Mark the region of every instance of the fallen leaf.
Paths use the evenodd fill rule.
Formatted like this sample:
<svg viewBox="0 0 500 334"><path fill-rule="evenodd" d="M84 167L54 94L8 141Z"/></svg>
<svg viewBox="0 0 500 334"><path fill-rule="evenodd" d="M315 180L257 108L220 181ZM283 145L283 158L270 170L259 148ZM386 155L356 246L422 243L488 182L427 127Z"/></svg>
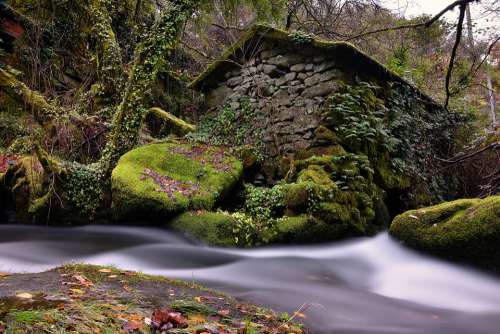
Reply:
<svg viewBox="0 0 500 334"><path fill-rule="evenodd" d="M29 293L25 292L20 293L16 294L16 297L22 299L32 299L33 297L33 295Z"/></svg>
<svg viewBox="0 0 500 334"><path fill-rule="evenodd" d="M95 334L100 334L101 333L101 329L99 328L95 328L94 331Z"/></svg>
<svg viewBox="0 0 500 334"><path fill-rule="evenodd" d="M120 273L126 276L136 276L137 274L137 273L129 271L125 271Z"/></svg>
<svg viewBox="0 0 500 334"><path fill-rule="evenodd" d="M143 323L136 321L129 321L128 323L123 326L124 330L131 331L141 330L143 327Z"/></svg>
<svg viewBox="0 0 500 334"><path fill-rule="evenodd" d="M103 268L103 269L98 270L99 272L104 273L110 273L113 271L110 269Z"/></svg>
<svg viewBox="0 0 500 334"><path fill-rule="evenodd" d="M109 275L108 278L116 278L119 276L115 275Z"/></svg>
<svg viewBox="0 0 500 334"><path fill-rule="evenodd" d="M115 311L123 311L128 309L128 307L124 305L113 305L109 308Z"/></svg>
<svg viewBox="0 0 500 334"><path fill-rule="evenodd" d="M202 301L202 297L198 296L195 296L194 299L196 302L201 303Z"/></svg>
<svg viewBox="0 0 500 334"><path fill-rule="evenodd" d="M206 318L201 315L190 315L189 318L191 321L192 322L196 324L202 324L206 322Z"/></svg>
<svg viewBox="0 0 500 334"><path fill-rule="evenodd" d="M300 318L306 318L306 315L304 313L300 312L295 312L295 315Z"/></svg>
<svg viewBox="0 0 500 334"><path fill-rule="evenodd" d="M176 328L184 328L188 327L188 323L186 319L182 315L182 314L178 312L174 312L168 308L161 309L156 309L153 313L151 320L152 327L156 329L160 329L165 327Z"/></svg>
<svg viewBox="0 0 500 334"><path fill-rule="evenodd" d="M79 284L83 286L89 287L94 285L92 281L91 281L85 277L81 275L73 275L72 278L78 281Z"/></svg>
<svg viewBox="0 0 500 334"><path fill-rule="evenodd" d="M0 278L4 278L9 276L12 274L1 272L0 273Z"/></svg>

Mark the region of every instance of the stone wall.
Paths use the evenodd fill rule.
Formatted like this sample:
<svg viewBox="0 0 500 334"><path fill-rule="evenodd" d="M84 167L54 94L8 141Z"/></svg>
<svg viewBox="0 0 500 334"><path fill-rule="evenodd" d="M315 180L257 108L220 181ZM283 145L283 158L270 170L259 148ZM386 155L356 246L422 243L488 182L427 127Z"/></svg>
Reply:
<svg viewBox="0 0 500 334"><path fill-rule="evenodd" d="M242 61L243 65L225 74L225 78L213 89L208 92L206 100L207 108L213 110L227 105L237 112L245 103L255 110L254 127L263 132L262 141L265 145L265 154L269 157L292 154L300 150L309 148L314 145L314 132L321 122L322 108L328 95L335 91L341 81L352 81L350 77L337 66L334 60L316 52L305 50L278 48L269 45L248 60Z"/></svg>

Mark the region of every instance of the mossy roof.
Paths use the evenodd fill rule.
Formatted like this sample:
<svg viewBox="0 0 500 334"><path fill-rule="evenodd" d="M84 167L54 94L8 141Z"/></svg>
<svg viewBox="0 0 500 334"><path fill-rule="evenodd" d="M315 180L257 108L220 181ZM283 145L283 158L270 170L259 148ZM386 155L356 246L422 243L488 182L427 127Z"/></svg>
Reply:
<svg viewBox="0 0 500 334"><path fill-rule="evenodd" d="M298 45L294 38L296 34L258 23L241 36L239 40L232 44L218 59L213 62L195 79L187 87L205 92L212 88L224 78L224 74L238 66L238 57L247 52L256 49L247 46L267 40L274 42L283 42ZM369 72L383 80L400 82L413 88L425 101L435 105L440 106L435 100L421 91L409 82L391 70L350 43L342 41L331 41L314 38L300 43L301 46L311 49L316 49L331 52L331 58L342 55L346 55L349 62L353 67L362 68L370 68Z"/></svg>

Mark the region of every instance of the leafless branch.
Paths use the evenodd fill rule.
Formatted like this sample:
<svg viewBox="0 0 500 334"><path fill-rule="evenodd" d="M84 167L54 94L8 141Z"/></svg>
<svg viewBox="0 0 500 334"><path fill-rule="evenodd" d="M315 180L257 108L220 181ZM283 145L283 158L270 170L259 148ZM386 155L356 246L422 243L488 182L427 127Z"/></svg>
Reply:
<svg viewBox="0 0 500 334"><path fill-rule="evenodd" d="M458 6L465 6L469 3L476 2L479 0L457 0L451 4L444 8L444 9L427 21L421 23L401 25L400 26L390 27L384 28L362 33L345 39L348 41L361 38L366 36L383 32L399 30L407 29L411 29L421 27L425 27L425 28L429 27L441 18L444 14Z"/></svg>

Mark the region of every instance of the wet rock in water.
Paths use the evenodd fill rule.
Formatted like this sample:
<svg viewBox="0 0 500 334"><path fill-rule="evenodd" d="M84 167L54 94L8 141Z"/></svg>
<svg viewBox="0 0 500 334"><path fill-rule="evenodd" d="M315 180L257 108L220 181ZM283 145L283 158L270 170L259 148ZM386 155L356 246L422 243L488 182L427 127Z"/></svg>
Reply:
<svg viewBox="0 0 500 334"><path fill-rule="evenodd" d="M210 209L239 181L242 175L242 164L237 159L226 153L223 148L205 145L182 143L163 143L143 146L129 152L122 157L112 174L112 207L115 218L120 219L132 219L141 215L146 214L159 218L194 209Z"/></svg>
<svg viewBox="0 0 500 334"><path fill-rule="evenodd" d="M462 199L416 210L406 212L396 217L391 224L390 233L407 245L412 247L451 259L470 262L474 264L496 270L500 269L500 196L492 196L484 199Z"/></svg>
<svg viewBox="0 0 500 334"><path fill-rule="evenodd" d="M219 212L194 211L196 212L188 212L180 215L170 222L170 226L179 231L195 237L206 242L211 245L222 246L234 246L235 244L233 233L233 228L237 222L230 214Z"/></svg>

